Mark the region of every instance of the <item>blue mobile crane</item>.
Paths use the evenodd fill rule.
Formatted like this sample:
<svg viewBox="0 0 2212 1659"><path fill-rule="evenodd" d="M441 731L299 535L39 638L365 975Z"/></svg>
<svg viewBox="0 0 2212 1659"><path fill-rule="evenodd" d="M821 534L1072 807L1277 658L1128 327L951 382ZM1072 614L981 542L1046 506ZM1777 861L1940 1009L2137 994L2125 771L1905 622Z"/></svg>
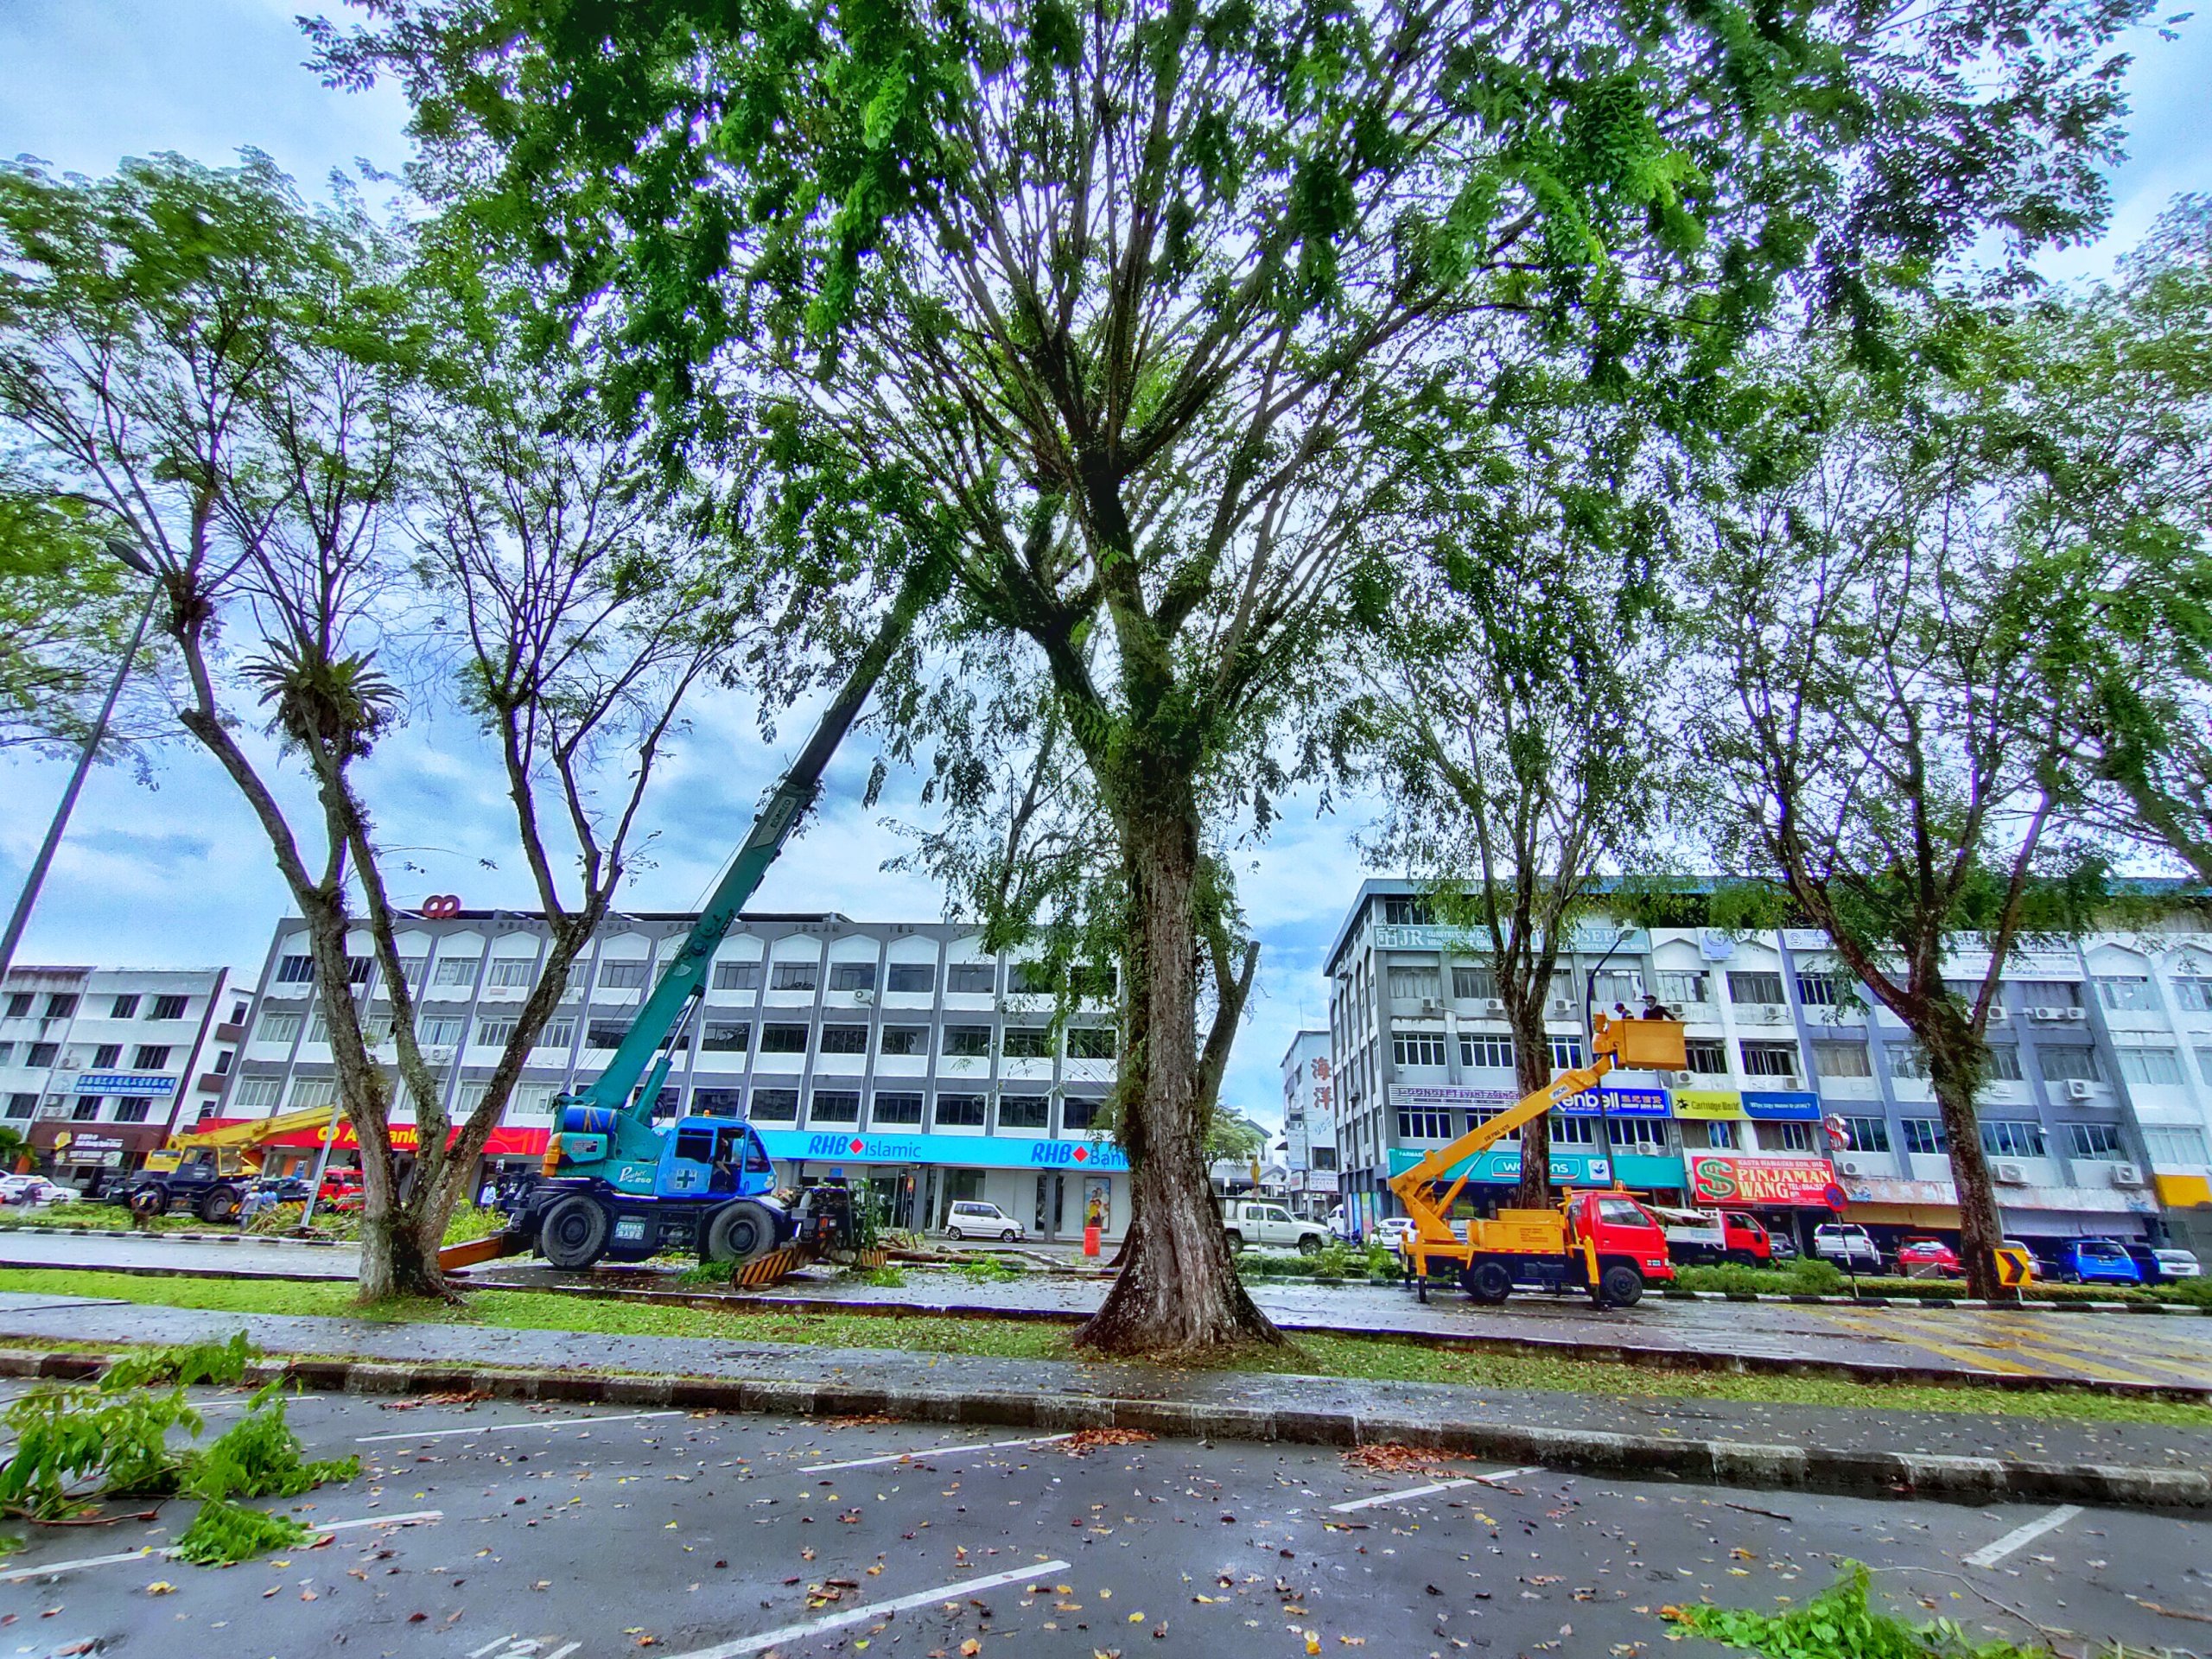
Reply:
<svg viewBox="0 0 2212 1659"><path fill-rule="evenodd" d="M638 1262L662 1251L696 1251L703 1262L744 1264L796 1239L823 1246L851 1243L850 1196L843 1188L809 1188L787 1203L777 1194L774 1168L759 1133L746 1122L718 1117L681 1117L664 1129L653 1126L653 1110L688 1027L700 1005L714 954L817 795L823 773L890 660L906 641L938 584L934 567L926 560L910 571L884 620L767 802L674 957L666 965L599 1077L556 1102L556 1122L543 1176L501 1199L510 1220L501 1253L536 1252L557 1268L585 1268L602 1259Z"/></svg>

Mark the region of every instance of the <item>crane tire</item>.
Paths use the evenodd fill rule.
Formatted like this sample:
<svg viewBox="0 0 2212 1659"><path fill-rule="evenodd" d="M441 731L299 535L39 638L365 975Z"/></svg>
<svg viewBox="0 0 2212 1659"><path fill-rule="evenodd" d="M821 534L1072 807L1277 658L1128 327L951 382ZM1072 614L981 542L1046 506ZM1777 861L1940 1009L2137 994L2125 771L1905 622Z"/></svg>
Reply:
<svg viewBox="0 0 2212 1659"><path fill-rule="evenodd" d="M773 1212L756 1200L740 1199L715 1211L703 1225L701 1256L704 1262L741 1265L762 1256L775 1247L779 1235Z"/></svg>
<svg viewBox="0 0 2212 1659"><path fill-rule="evenodd" d="M211 1188L201 1198L196 1209L200 1219L210 1224L219 1224L237 1220L242 1206L242 1198L237 1187L224 1184Z"/></svg>
<svg viewBox="0 0 2212 1659"><path fill-rule="evenodd" d="M139 1186L131 1190L126 1199L127 1207L136 1215L147 1218L156 1218L166 1214L169 1205L169 1196L166 1188L156 1183Z"/></svg>
<svg viewBox="0 0 2212 1659"><path fill-rule="evenodd" d="M1508 1300L1514 1287L1510 1271L1500 1262L1488 1261L1476 1263L1468 1268L1463 1277L1462 1287L1471 1300L1481 1306L1496 1306Z"/></svg>
<svg viewBox="0 0 2212 1659"><path fill-rule="evenodd" d="M538 1224L538 1243L541 1254L554 1268L574 1270L589 1268L604 1253L612 1225L605 1207L587 1193L569 1193L549 1206Z"/></svg>

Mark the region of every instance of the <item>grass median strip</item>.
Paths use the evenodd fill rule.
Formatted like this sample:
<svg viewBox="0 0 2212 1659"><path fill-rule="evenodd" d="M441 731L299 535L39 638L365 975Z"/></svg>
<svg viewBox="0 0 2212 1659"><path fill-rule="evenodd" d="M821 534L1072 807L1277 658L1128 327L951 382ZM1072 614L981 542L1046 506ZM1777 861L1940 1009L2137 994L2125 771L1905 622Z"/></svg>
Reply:
<svg viewBox="0 0 2212 1659"><path fill-rule="evenodd" d="M905 1351L1049 1361L1077 1359L1065 1326L938 1316L707 1309L584 1299L526 1291L479 1291L461 1309L418 1302L365 1311L354 1303L351 1283L155 1278L73 1269L0 1268L0 1291L73 1295L238 1314L304 1315L633 1336L660 1336ZM1477 1389L1562 1391L1624 1397L1675 1398L1888 1410L1970 1412L2045 1419L2144 1423L2212 1429L2212 1406L2103 1395L2075 1389L2000 1390L1967 1385L1874 1384L1827 1378L1662 1370L1607 1362L1430 1348L1387 1338L1315 1334L1275 1348L1252 1348L1225 1359L1215 1369L1365 1380L1451 1383Z"/></svg>

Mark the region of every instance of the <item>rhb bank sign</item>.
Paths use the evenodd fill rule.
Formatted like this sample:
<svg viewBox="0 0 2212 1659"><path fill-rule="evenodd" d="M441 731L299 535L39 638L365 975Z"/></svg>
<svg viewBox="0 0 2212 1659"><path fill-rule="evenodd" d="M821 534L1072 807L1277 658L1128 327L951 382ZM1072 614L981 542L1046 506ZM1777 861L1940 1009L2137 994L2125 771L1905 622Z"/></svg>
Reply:
<svg viewBox="0 0 2212 1659"><path fill-rule="evenodd" d="M794 1160L1083 1170L1119 1173L1129 1168L1124 1151L1109 1141L1085 1140L1039 1140L930 1134L893 1135L817 1131L761 1130L762 1140L772 1157Z"/></svg>

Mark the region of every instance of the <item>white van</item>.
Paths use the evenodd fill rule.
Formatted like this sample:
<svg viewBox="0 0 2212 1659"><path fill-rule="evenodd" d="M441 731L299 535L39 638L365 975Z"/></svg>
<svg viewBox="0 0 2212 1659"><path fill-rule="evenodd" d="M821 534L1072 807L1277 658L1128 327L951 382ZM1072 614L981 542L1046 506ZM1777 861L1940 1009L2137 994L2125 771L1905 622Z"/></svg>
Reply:
<svg viewBox="0 0 2212 1659"><path fill-rule="evenodd" d="M989 1237L1009 1243L1022 1239L1025 1231L1020 1224L1002 1212L995 1204L981 1201L963 1200L952 1203L945 1228L948 1236L957 1238Z"/></svg>

